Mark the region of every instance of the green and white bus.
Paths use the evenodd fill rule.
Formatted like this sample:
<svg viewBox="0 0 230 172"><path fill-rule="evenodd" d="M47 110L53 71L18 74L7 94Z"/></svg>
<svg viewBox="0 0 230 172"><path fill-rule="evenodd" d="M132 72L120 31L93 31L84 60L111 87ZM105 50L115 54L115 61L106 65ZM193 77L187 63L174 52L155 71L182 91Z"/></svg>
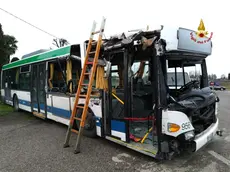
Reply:
<svg viewBox="0 0 230 172"><path fill-rule="evenodd" d="M1 95L3 100L6 104L12 105L17 112L20 109L30 112L39 117L44 118L48 118L68 125L68 120L71 114L70 110L72 99L76 90L81 71L81 64L80 45L76 44L63 47L53 50L46 51L39 54L32 55L28 57L25 56L20 60L4 65L2 69Z"/></svg>

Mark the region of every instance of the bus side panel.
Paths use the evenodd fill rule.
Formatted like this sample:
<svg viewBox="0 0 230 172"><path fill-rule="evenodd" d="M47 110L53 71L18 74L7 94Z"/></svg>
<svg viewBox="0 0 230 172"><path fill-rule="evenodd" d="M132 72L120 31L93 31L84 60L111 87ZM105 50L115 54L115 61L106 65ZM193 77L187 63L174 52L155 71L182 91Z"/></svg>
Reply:
<svg viewBox="0 0 230 172"><path fill-rule="evenodd" d="M126 126L125 122L116 120L111 120L111 135L119 138L123 141L126 141Z"/></svg>
<svg viewBox="0 0 230 172"><path fill-rule="evenodd" d="M91 98L89 102L89 106L88 106L93 112L96 118L96 128L97 134L98 136L102 136L102 130L103 130L101 126L102 126L101 122L102 116L102 100L98 98ZM71 107L75 106L74 105L75 97L71 97ZM85 99L81 99L80 97L79 102L79 104L85 104Z"/></svg>
<svg viewBox="0 0 230 172"><path fill-rule="evenodd" d="M21 91L15 90L11 90L11 97L13 101L13 96L16 95L18 99L19 104L19 108L26 111L31 112L31 93L27 91Z"/></svg>
<svg viewBox="0 0 230 172"><path fill-rule="evenodd" d="M47 96L47 118L66 125L69 125L69 120L71 115L69 103L69 97L67 97L56 95L49 94L49 96Z"/></svg>

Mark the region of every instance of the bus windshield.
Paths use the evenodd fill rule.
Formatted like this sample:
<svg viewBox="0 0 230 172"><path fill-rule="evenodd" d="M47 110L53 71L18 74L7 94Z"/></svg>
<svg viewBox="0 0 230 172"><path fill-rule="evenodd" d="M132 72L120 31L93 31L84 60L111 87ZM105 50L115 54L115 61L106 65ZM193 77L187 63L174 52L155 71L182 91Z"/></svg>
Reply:
<svg viewBox="0 0 230 172"><path fill-rule="evenodd" d="M191 66L179 67L174 67L168 68L167 73L167 85L171 88L176 88L178 89L192 80L196 80L200 81L200 76L202 75L202 71L201 64L195 64Z"/></svg>
<svg viewBox="0 0 230 172"><path fill-rule="evenodd" d="M168 72L167 75L167 80L168 86L176 86L177 83L177 86L181 86L180 87L189 82L190 82L190 78L187 72L184 73L185 78L185 82L184 83L183 72L177 72L177 74L175 77L175 72Z"/></svg>

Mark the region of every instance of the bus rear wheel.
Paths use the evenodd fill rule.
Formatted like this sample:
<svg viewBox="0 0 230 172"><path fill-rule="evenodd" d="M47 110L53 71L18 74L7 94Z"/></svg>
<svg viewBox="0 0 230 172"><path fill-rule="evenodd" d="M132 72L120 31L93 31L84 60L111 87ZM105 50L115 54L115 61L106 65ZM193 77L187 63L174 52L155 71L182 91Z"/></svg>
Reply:
<svg viewBox="0 0 230 172"><path fill-rule="evenodd" d="M14 96L13 101L13 108L15 112L19 112L19 105L17 96Z"/></svg>
<svg viewBox="0 0 230 172"><path fill-rule="evenodd" d="M86 136L91 138L95 138L97 136L96 131L96 121L92 112L89 111L91 110L88 110L87 115L85 122L85 126L83 132L84 136ZM79 118L81 118L83 110L82 109L78 109L77 111L77 115L75 115ZM76 123L78 130L80 127L80 121L78 120L77 119Z"/></svg>

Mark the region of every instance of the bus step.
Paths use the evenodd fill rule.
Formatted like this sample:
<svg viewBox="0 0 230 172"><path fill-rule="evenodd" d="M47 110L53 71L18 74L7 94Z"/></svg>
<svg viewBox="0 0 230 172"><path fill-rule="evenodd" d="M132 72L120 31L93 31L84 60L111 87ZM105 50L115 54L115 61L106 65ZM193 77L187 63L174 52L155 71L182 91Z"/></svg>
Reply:
<svg viewBox="0 0 230 172"><path fill-rule="evenodd" d="M33 112L33 115L42 119L45 119L46 118L45 114L39 113L37 112Z"/></svg>

